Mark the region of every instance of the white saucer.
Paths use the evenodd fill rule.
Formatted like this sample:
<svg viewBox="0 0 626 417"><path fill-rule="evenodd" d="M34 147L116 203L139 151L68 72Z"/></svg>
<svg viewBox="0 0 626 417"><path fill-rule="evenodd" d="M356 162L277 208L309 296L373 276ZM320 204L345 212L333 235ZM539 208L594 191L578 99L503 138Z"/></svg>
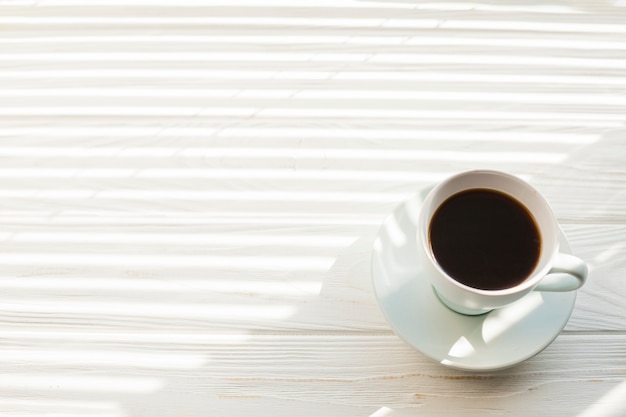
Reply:
<svg viewBox="0 0 626 417"><path fill-rule="evenodd" d="M566 324L572 312L577 292L533 292L513 304L480 316L466 316L452 311L441 303L434 292L427 276L420 275L421 269L418 263L416 223L422 201L430 189L426 189L396 208L383 224L374 242L372 256L372 275L374 291L381 308L394 331L410 345L437 362L453 368L480 371L501 369L515 365L536 355L549 345L559 334ZM561 252L572 253L567 239L561 231L560 242Z"/></svg>

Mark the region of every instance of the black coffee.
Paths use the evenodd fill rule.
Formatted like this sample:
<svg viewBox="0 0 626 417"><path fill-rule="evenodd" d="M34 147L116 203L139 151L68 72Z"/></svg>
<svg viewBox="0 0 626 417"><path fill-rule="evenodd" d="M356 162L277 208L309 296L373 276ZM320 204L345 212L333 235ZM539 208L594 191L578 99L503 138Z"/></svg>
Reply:
<svg viewBox="0 0 626 417"><path fill-rule="evenodd" d="M541 245L540 233L532 216L522 204L506 194L486 189L472 189L452 195L437 208L431 220L429 234L431 250L438 263L446 273L458 281L470 287L487 290L497 290L513 287L524 281L532 272L538 262Z"/></svg>

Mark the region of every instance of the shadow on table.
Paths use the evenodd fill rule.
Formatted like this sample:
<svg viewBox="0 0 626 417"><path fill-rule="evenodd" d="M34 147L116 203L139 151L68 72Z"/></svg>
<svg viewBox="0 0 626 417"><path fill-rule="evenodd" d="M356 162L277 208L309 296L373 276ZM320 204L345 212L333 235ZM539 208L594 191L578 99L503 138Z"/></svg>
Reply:
<svg viewBox="0 0 626 417"><path fill-rule="evenodd" d="M626 397L626 381L622 381L622 382L613 387L604 395L575 417L621 417L626 415L626 401L624 400Z"/></svg>
<svg viewBox="0 0 626 417"><path fill-rule="evenodd" d="M605 216L609 219L614 220L615 213L621 212L614 207L626 204L624 188L615 189L599 186L599 184L621 184L622 172L604 172L602 168L608 166L619 166L619 161L625 153L624 130L616 130L607 133L596 142L580 149L557 166L528 179L534 184L539 186L555 203L556 208L565 222L575 213L588 213L591 221L601 219ZM367 316L356 301L370 304L371 308L378 309L371 285L370 256L375 237L369 235L362 238L338 256L336 262L328 273L320 297L337 297L352 292L357 295L350 301L355 304L352 308L358 317ZM486 395L507 395L516 392L525 374L533 374L544 364L549 367L552 359L541 354L537 358L529 360L511 369L489 373L479 372L476 380L469 377L468 381L456 382L453 391L463 392L467 390L480 391L482 386ZM581 415L587 416L597 412L607 413L598 415L617 416L622 412L617 400L624 387L623 382ZM591 199L593 209L585 210L583 206L590 203L589 195L581 195L578 187L578 195L563 194L563 190L571 189L570 179L580 177L579 170L586 170L589 174L589 192L599 196L597 200ZM439 372L450 375L459 375L461 381L467 373L463 372L425 366L431 372ZM384 406L379 412L383 415L402 415L412 412L393 410ZM405 224L400 221L396 221L392 224ZM512 317L516 321L520 317ZM415 233L410 229L409 234ZM424 366L423 360L419 365ZM367 309L367 304L363 308Z"/></svg>
<svg viewBox="0 0 626 417"><path fill-rule="evenodd" d="M473 3L427 3L413 14L424 21L407 20L404 10L347 7L280 7L268 0L262 16L249 16L250 8L229 7L222 22L212 8L150 7L158 28L142 15L147 9L33 8L12 21L13 35L33 42L18 53L32 60L3 76L14 95L25 95L2 108L20 112L2 120L2 270L2 374L0 408L5 414L83 416L282 415L343 415L388 404L392 416L404 413L392 403L420 405L418 387L466 392L517 393L523 374L544 371L535 360L506 372L472 375L439 367L392 337L371 290L368 258L379 224L393 207L421 187L468 168L505 169L548 187L554 182L573 194L552 191L562 218L572 218L585 208L586 197L574 211L568 208L581 188L564 177L572 151L590 152L604 131L623 123L623 109L610 84L622 81L622 68L611 61L615 41L596 36L579 52L580 37L551 36L524 22L535 19L561 26L560 15L540 12L545 6L568 12L562 2L525 4L482 2L483 11ZM624 189L593 191L594 177L583 187L608 206L594 205L588 215L599 219L620 205ZM65 20L71 23L41 49L65 51L53 63L37 61L38 39ZM532 11L517 18L519 30L502 29L496 7ZM375 338L393 353L358 357L363 335ZM600 15L579 28L616 30ZM122 28L113 35L108 26L77 24L82 15ZM466 28L444 27L457 6ZM156 63L143 59L141 45L149 51L164 52ZM180 30L193 35L173 45ZM214 26L192 20L205 17L219 22ZM542 172L559 167L544 184ZM373 378L362 380L364 367L372 370ZM337 343L331 335L354 333ZM590 112L587 100L600 108ZM502 53L515 59L502 63ZM170 115L160 106L171 103Z"/></svg>

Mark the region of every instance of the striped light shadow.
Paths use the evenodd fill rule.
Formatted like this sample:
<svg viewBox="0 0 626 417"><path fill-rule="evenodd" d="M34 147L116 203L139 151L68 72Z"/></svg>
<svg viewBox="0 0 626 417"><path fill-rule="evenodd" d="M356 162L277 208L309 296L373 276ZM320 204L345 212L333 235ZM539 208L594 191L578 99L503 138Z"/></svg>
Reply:
<svg viewBox="0 0 626 417"><path fill-rule="evenodd" d="M382 149L360 149L346 148L342 149L330 148L312 149L290 148L186 148L180 155L187 156L194 155L228 157L262 158L275 157L281 157L311 159L329 159L390 160L428 161L470 161L493 162L522 162L555 163L561 161L568 156L562 153L516 152L474 152L400 149L396 150Z"/></svg>
<svg viewBox="0 0 626 417"><path fill-rule="evenodd" d="M417 7L409 3L404 3L377 1L370 1L364 2L356 0L319 0L314 3L304 0L231 0L227 3L227 7L277 7L290 9L299 8L309 9L314 8L346 8L369 9L414 9ZM86 3L79 0L0 0L0 6L37 6L41 7L70 6L92 7L97 6L130 6L139 7L172 6L172 0L111 0L107 1L97 0ZM174 7L201 7L205 8L226 6L222 0L177 0Z"/></svg>
<svg viewBox="0 0 626 417"><path fill-rule="evenodd" d="M409 91L389 90L308 89L183 89L158 89L150 88L138 89L126 88L122 89L110 88L105 89L87 88L78 88L60 89L52 88L50 89L0 89L0 97L62 97L85 98L99 97L184 98L217 98L248 99L253 98L264 99L317 100L414 100L445 101L494 102L548 104L569 104L579 102L588 105L598 105L613 106L626 105L626 97L605 94L555 93L494 92L476 91L465 91L461 92L418 90Z"/></svg>
<svg viewBox="0 0 626 417"><path fill-rule="evenodd" d="M525 4L521 5L509 4L497 4L485 2L423 2L415 3L372 1L365 2L345 0L333 1L326 0L313 2L298 0L232 0L228 2L228 7L253 7L257 8L276 7L291 9L303 8L330 9L340 8L365 10L372 9L403 9L453 11L485 11L568 14L579 14L582 13L571 6L553 4ZM141 7L172 6L172 2L168 0L126 0L92 1L85 3L79 0L0 0L0 6L32 6L36 5L40 7L79 6L83 7L106 6L126 6ZM176 7L223 7L224 3L220 0L180 0L176 2Z"/></svg>
<svg viewBox="0 0 626 417"><path fill-rule="evenodd" d="M98 411L77 409L77 410L72 409L68 410L64 409L58 412L52 407L46 407L42 405L41 407L23 406L14 406L9 408L19 413L17 414L5 414L6 416L33 415L39 417L83 417L87 414L93 417L127 417L126 413L121 411L117 412ZM33 401L33 404L37 404L37 401ZM41 409L45 409L45 411L41 413Z"/></svg>
<svg viewBox="0 0 626 417"><path fill-rule="evenodd" d="M253 113L255 118L271 117L300 118L314 117L329 118L341 118L404 119L427 119L468 121L485 120L544 120L555 121L564 120L581 122L586 121L623 122L623 112L616 111L611 113L605 112L600 113L578 112L555 112L538 110L534 112L528 111L475 110L474 111L462 110L414 110L381 108L377 109L337 108L266 108ZM40 113L53 115L57 112L53 107ZM11 113L13 109L0 109L0 114ZM17 114L24 113L29 114L28 108L23 111L18 109ZM71 112L66 114L75 114Z"/></svg>
<svg viewBox="0 0 626 417"><path fill-rule="evenodd" d="M483 73L476 71L462 73L446 72L435 73L431 72L385 71L376 72L368 71L347 71L334 73L333 79L340 80L391 80L414 81L451 83L455 82L464 83L478 83L529 84L586 85L626 85L626 78L610 76L576 75L562 74L553 75L539 74L523 74Z"/></svg>
<svg viewBox="0 0 626 417"><path fill-rule="evenodd" d="M83 116L100 117L112 116L159 117L246 117L251 119L274 118L317 118L398 119L420 119L466 121L487 120L502 121L521 120L546 121L562 124L564 120L574 124L586 124L590 122L601 122L606 126L621 126L623 121L623 113L617 110L613 112L591 113L582 111L578 112L521 111L481 110L423 110L376 108L319 108L265 107L261 108L239 107L125 107L121 106L109 107L36 107L0 107L0 116L27 117Z"/></svg>
<svg viewBox="0 0 626 417"><path fill-rule="evenodd" d="M66 412L70 412L69 416L80 415L84 416L84 412L95 417L121 417L125 415L121 410L120 406L114 402L75 400L71 399L41 398L36 398L28 396L30 398L0 398L0 408L5 409L16 409L27 410L35 415L39 415L48 417L51 410L63 410L63 416ZM45 414L39 412L43 410Z"/></svg>
<svg viewBox="0 0 626 417"><path fill-rule="evenodd" d="M0 16L0 23L8 24L35 25L148 25L216 25L229 26L233 25L266 26L334 27L347 28L406 29L441 29L495 31L519 31L557 33L561 32L574 33L602 33L621 34L626 33L626 26L619 24L611 23L546 21L510 20L453 19L367 18L345 18L291 17L245 17L241 16L233 17L184 17L114 16L116 17L86 15L82 16L6 16Z"/></svg>
<svg viewBox="0 0 626 417"><path fill-rule="evenodd" d="M0 374L0 388L7 390L39 390L59 392L60 391L86 392L117 393L131 393L135 394L144 393L151 393L157 391L163 387L163 381L157 378L132 376L125 377L109 376L75 375L61 375L57 373L32 373L4 373Z"/></svg>
<svg viewBox="0 0 626 417"><path fill-rule="evenodd" d="M180 153L181 147L127 147L123 148L117 147L82 147L66 146L44 147L37 146L33 147L21 147L17 146L13 147L0 147L0 155L4 156L23 157L62 157L69 158L100 157L123 158L128 157L133 158L137 157L150 158L164 158L176 156ZM82 136L78 133L77 136Z"/></svg>
<svg viewBox="0 0 626 417"><path fill-rule="evenodd" d="M302 169L294 170L290 169L282 170L265 169L261 170L227 170L193 169L181 170L159 169L146 169L136 173L135 178L176 178L245 179L307 180L336 181L355 181L434 182L444 179L448 175L443 172L388 171L366 170L316 170Z"/></svg>
<svg viewBox="0 0 626 417"><path fill-rule="evenodd" d="M180 353L137 352L118 350L95 350L87 349L75 350L69 349L63 350L22 348L18 350L10 349L0 349L0 364L7 363L20 366L20 364L53 366L58 365L76 366L103 367L123 367L127 369L139 368L158 369L193 369L203 366L207 361L206 355L185 352Z"/></svg>
<svg viewBox="0 0 626 417"><path fill-rule="evenodd" d="M469 11L473 12L478 11L513 12L530 13L557 14L579 14L583 13L574 8L566 5L548 4L505 4L478 2L420 2L415 4L415 8L421 10L459 11Z"/></svg>
<svg viewBox="0 0 626 417"><path fill-rule="evenodd" d="M556 32L605 34L606 33L626 33L626 26L620 24L597 22L568 22L556 21L552 22L548 21L510 20L456 20L453 19L442 22L441 29L452 29L496 31L517 31L540 32L554 33Z"/></svg>
<svg viewBox="0 0 626 417"><path fill-rule="evenodd" d="M253 294L275 296L295 296L318 295L324 282L307 280L279 281L224 280L214 279L197 280L183 279L129 279L80 277L76 278L58 277L22 277L16 278L6 277L0 281L0 288L7 290L31 290L35 291L48 290L84 290L104 292L115 291L148 293L155 292L180 293L198 292L209 293L234 294Z"/></svg>
<svg viewBox="0 0 626 417"><path fill-rule="evenodd" d="M396 28L400 27L413 28L434 29L442 22L438 19L400 19L378 18L326 18L304 17L245 17L241 16L231 17L156 17L136 16L110 17L85 15L81 16L6 16L0 16L0 23L15 25L135 25L206 25L235 26L243 25L258 26L279 26L362 28Z"/></svg>
<svg viewBox="0 0 626 417"><path fill-rule="evenodd" d="M483 73L476 71L460 73L445 72L379 71L309 71L287 70L283 71L235 70L230 71L216 70L170 69L166 70L156 69L99 69L87 68L79 70L62 69L58 70L23 70L17 71L3 70L0 74L0 79L49 79L53 78L64 79L104 78L183 79L192 78L213 80L217 79L228 80L323 80L352 81L375 80L398 81L413 81L451 83L523 84L578 85L626 85L626 78L617 76L571 75L564 75Z"/></svg>
<svg viewBox="0 0 626 417"><path fill-rule="evenodd" d="M117 199L126 200L146 200L163 199L164 201L177 199L199 201L233 201L311 202L315 203L324 202L383 203L398 202L407 197L405 193L343 192L320 192L270 191L234 191L228 190L206 191L173 189L153 190L122 190L68 189L0 189L0 198L52 199L62 199L73 200L80 199L103 200Z"/></svg>
<svg viewBox="0 0 626 417"><path fill-rule="evenodd" d="M219 62L307 62L366 63L364 62L379 63L437 65L447 64L452 65L485 65L528 66L543 66L577 68L593 68L622 69L626 68L626 61L618 59L558 57L490 54L461 55L457 54L434 54L348 53L260 52L122 52L96 53L91 52L77 53L67 52L51 53L0 53L0 61L34 61L57 62L98 61L113 61L136 62L156 61Z"/></svg>
<svg viewBox="0 0 626 417"><path fill-rule="evenodd" d="M603 40L579 40L550 38L546 39L536 39L525 37L514 37L509 35L495 39L484 37L441 37L428 35L416 36L366 36L312 35L293 35L287 36L265 35L260 34L255 36L243 35L212 35L208 36L194 35L121 35L49 36L45 37L35 36L25 36L0 39L0 44L84 44L151 43L166 44L170 43L216 45L228 44L257 45L363 45L374 46L378 45L406 47L423 46L454 46L524 48L591 50L626 50L626 45L622 42Z"/></svg>
<svg viewBox="0 0 626 417"><path fill-rule="evenodd" d="M247 212L241 215L231 212L206 212L203 216L192 215L182 212L161 212L143 213L139 215L111 215L111 213L75 212L50 213L40 212L28 215L21 211L16 214L0 212L0 222L13 224L20 223L43 225L109 225L113 224L124 225L233 225L310 226L368 226L380 224L380 215L374 215L368 216L363 213L352 213L345 215L336 214L324 216L319 213L295 212Z"/></svg>
<svg viewBox="0 0 626 417"><path fill-rule="evenodd" d="M292 99L340 99L359 100L363 99L370 100L413 100L491 102L549 104L568 104L579 102L591 105L626 105L626 97L610 95L590 94L529 93L515 92L496 93L492 92L476 91L451 92L445 91L411 91L359 90L301 90L291 95Z"/></svg>
<svg viewBox="0 0 626 417"><path fill-rule="evenodd" d="M497 38L449 37L443 38L423 36L425 37L411 37L402 44L408 46L455 46L488 47L522 48L555 49L594 50L622 50L626 49L624 42L618 42L607 40L561 39L557 38L528 38L528 33L523 37L516 37L509 34Z"/></svg>
<svg viewBox="0 0 626 417"><path fill-rule="evenodd" d="M78 331L74 329L54 330L37 328L33 330L0 330L0 337L16 340L56 340L90 342L108 342L115 341L119 343L133 343L191 345L199 344L208 346L241 344L249 339L249 335L235 332L225 333L185 332L139 331L126 332L122 331L91 331L84 329Z"/></svg>
<svg viewBox="0 0 626 417"><path fill-rule="evenodd" d="M69 126L29 127L0 127L0 136L25 136L74 138L119 136L128 137L178 137L182 136L203 137L219 137L292 138L373 139L398 140L428 140L447 141L500 142L589 144L596 141L599 135L581 132L520 132L509 129L505 131L469 130L433 130L417 126L413 129L375 128L366 129L354 128L302 128L284 127L266 128L262 127L248 128L219 128L210 126L198 128L170 126L161 126L157 127L139 126L114 127L108 126L96 127ZM98 147L94 152L94 157L106 152L109 156L124 155L127 148L107 148ZM40 149L47 149L56 154L68 148L33 148L33 155ZM164 156L169 156L170 148L157 148L157 153L162 152ZM0 152L11 152L9 147L0 147ZM80 152L89 152L88 148L80 148ZM17 153L25 148L19 147ZM68 150L70 155L75 150Z"/></svg>
<svg viewBox="0 0 626 417"><path fill-rule="evenodd" d="M494 315L490 315L482 322L482 326L480 330L483 343L492 343L500 337L506 337L506 333L518 323L522 321L540 308L545 302L541 292L537 291L531 293L524 303L518 303L511 305L511 309L500 309L496 311Z"/></svg>
<svg viewBox="0 0 626 417"><path fill-rule="evenodd" d="M567 155L562 153L552 152L469 152L437 150L385 149L323 148L273 148L267 147L261 148L245 147L237 148L215 147L187 147L183 148L147 147L120 148L100 147L83 148L71 147L0 147L0 156L9 157L31 157L35 156L48 157L113 157L117 158L128 157L144 157L148 158L176 156L190 158L265 158L330 159L390 160L425 161L439 160L444 161L516 162L556 163L563 160Z"/></svg>
<svg viewBox="0 0 626 417"><path fill-rule="evenodd" d="M87 315L107 316L144 317L203 320L220 320L224 321L241 320L282 320L292 315L295 310L295 306L285 305L231 304L209 304L177 303L109 302L95 301L89 302L69 300L55 301L36 299L13 298L10 302L0 302L0 307L4 313L47 314Z"/></svg>
<svg viewBox="0 0 626 417"><path fill-rule="evenodd" d="M70 179L93 178L174 179L255 179L260 180L265 179L288 180L356 181L410 182L423 181L435 182L446 178L446 173L438 172L392 171L358 170L324 170L260 169L256 170L244 169L184 169L150 168L141 169L101 168L56 168L52 169L38 168L32 168L4 169L0 168L0 178L45 178Z"/></svg>
<svg viewBox="0 0 626 417"><path fill-rule="evenodd" d="M617 417L626 414L626 402L623 400L626 395L626 380L623 380L615 385L607 392L604 395L582 411L577 417Z"/></svg>
<svg viewBox="0 0 626 417"><path fill-rule="evenodd" d="M164 117L198 117L202 116L221 117L253 117L259 112L260 108L240 107L161 107L156 106L152 107L136 107L114 106L89 107L85 106L75 107L43 107L30 106L26 107L0 107L0 116L103 116L107 115L116 116L142 116L151 117L155 116Z"/></svg>
<svg viewBox="0 0 626 417"><path fill-rule="evenodd" d="M30 415L35 415L38 417L84 417L87 413L93 417L127 417L126 413L120 411L119 413L104 412L89 410L65 410L57 412L48 406L45 412L40 412L40 409L24 406L25 407L13 407L12 409L19 412L19 414L4 414L7 416Z"/></svg>
<svg viewBox="0 0 626 417"><path fill-rule="evenodd" d="M594 257L593 262L594 266L598 266L604 264L609 261L616 258L620 254L624 253L624 249L626 245L625 241L624 242L616 243L607 248L602 251L596 256Z"/></svg>
<svg viewBox="0 0 626 417"><path fill-rule="evenodd" d="M367 129L345 128L336 129L330 128L260 128L225 128L218 131L213 135L217 137L234 137L241 136L271 138L301 138L368 139L403 140L420 140L490 142L495 141L504 142L589 144L595 142L600 135L580 132L516 132L509 128L505 131L461 130L431 130L427 128L417 127L410 129L385 129L375 128ZM55 128L49 129L43 128L37 130L37 135L45 135L47 130L51 135L55 132ZM6 134L20 134L18 130L8 130ZM5 134L5 130L0 128L0 135ZM63 132L63 128L59 128L59 133Z"/></svg>
<svg viewBox="0 0 626 417"><path fill-rule="evenodd" d="M77 97L81 98L98 97L131 97L154 98L162 97L173 98L238 98L283 99L293 97L299 90L271 89L161 89L146 88L142 89L124 88L120 89L116 88L97 89L93 88L72 88L70 89L0 89L0 96L5 97Z"/></svg>
<svg viewBox="0 0 626 417"><path fill-rule="evenodd" d="M47 79L52 78L126 78L130 77L145 78L198 78L214 80L219 79L231 79L240 80L244 79L257 80L325 80L333 76L334 72L324 71L266 70L220 70L166 69L91 69L69 70L65 69L57 70L23 70L17 71L3 70L0 74L0 78L22 78L26 79L41 78Z"/></svg>
<svg viewBox="0 0 626 417"><path fill-rule="evenodd" d="M389 54L375 53L367 62L394 63L442 64L475 65L503 65L526 66L546 66L559 67L564 66L570 68L599 68L622 69L626 68L626 62L621 59L591 58L555 57L539 56L507 55L481 55L477 54L471 55L441 54ZM623 27L625 34L626 32L626 27ZM357 53L353 59L357 59Z"/></svg>
<svg viewBox="0 0 626 417"><path fill-rule="evenodd" d="M285 52L150 52L113 52L101 53L87 52L81 53L65 52L57 53L0 53L0 61L33 61L56 62L97 61L114 61L137 62L156 61L219 62L354 62L363 62L372 58L375 54L351 53L341 54L331 53Z"/></svg>
<svg viewBox="0 0 626 417"><path fill-rule="evenodd" d="M574 123L601 121L606 123L617 122L609 125L620 126L623 121L623 112L618 111L597 113L564 111L565 112L551 112L542 110L530 111L474 110L425 110L377 108L352 108L348 107L326 108L317 107L311 108L276 107L202 107L162 107L158 106L148 107L103 106L93 107L86 106L64 107L43 107L29 106L13 107L0 107L0 116L27 117L38 116L42 117L85 116L99 117L110 116L159 117L244 117L257 119L266 118L336 118L401 119L428 119L464 121L489 120L546 120L560 123L564 120Z"/></svg>
<svg viewBox="0 0 626 417"><path fill-rule="evenodd" d="M183 268L202 268L225 269L239 271L243 270L266 271L328 271L335 262L335 257L311 256L229 256L156 254L152 255L128 254L80 253L29 252L9 253L5 252L0 255L0 263L9 266L37 265L54 266L103 266L164 268L168 267Z"/></svg>
<svg viewBox="0 0 626 417"><path fill-rule="evenodd" d="M118 233L111 232L103 233L89 231L84 233L62 232L0 232L0 241L20 243L92 243L166 245L200 245L204 246L213 245L223 246L232 245L266 245L270 246L281 245L292 247L318 247L341 248L349 246L357 240L358 236L295 234L290 235L237 233L208 234L204 233Z"/></svg>
<svg viewBox="0 0 626 417"><path fill-rule="evenodd" d="M61 127L56 126L40 127L0 127L0 136L15 136L32 135L42 137L50 137L79 138L88 136L93 137L123 136L126 137L144 137L199 136L214 136L223 129L215 127L200 127L196 128L192 127L166 126L125 126L121 127L115 126L103 126L91 127L66 125ZM106 148L113 152L117 149L122 148Z"/></svg>

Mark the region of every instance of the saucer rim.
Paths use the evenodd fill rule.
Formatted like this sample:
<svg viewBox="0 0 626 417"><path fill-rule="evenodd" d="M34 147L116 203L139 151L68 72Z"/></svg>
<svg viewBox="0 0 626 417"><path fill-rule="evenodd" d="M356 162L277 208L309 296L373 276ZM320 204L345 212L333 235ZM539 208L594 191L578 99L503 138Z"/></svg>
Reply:
<svg viewBox="0 0 626 417"><path fill-rule="evenodd" d="M445 358L441 359L433 356L423 351L398 330L387 308L383 305L376 282L376 278L374 272L375 250L372 246L370 260L371 281L377 303L387 322L395 334L408 345L432 361L448 368L464 371L480 372L483 371L497 371L513 367L530 359L542 352L557 339L569 321L574 308L577 296L576 290L565 293L563 294L571 295L568 303L566 315L562 325L556 327L552 337L544 339L544 343L540 345L528 354L521 356L517 356L509 361L502 362L494 366L473 366L470 364L465 364L450 362L446 362ZM409 202L419 197L420 192L417 192L394 207L390 213L386 216L377 231L374 239L374 243L379 237L384 227L385 222L401 208L407 206ZM571 247L567 238L561 227L557 224L558 233L559 233L560 252L572 254ZM408 233L410 239L414 240L418 245L417 238L417 234ZM483 317L492 313L491 311L474 317ZM432 186L423 188L419 191L432 190ZM431 285L431 293L433 297L437 296ZM457 313L461 317L473 317Z"/></svg>

